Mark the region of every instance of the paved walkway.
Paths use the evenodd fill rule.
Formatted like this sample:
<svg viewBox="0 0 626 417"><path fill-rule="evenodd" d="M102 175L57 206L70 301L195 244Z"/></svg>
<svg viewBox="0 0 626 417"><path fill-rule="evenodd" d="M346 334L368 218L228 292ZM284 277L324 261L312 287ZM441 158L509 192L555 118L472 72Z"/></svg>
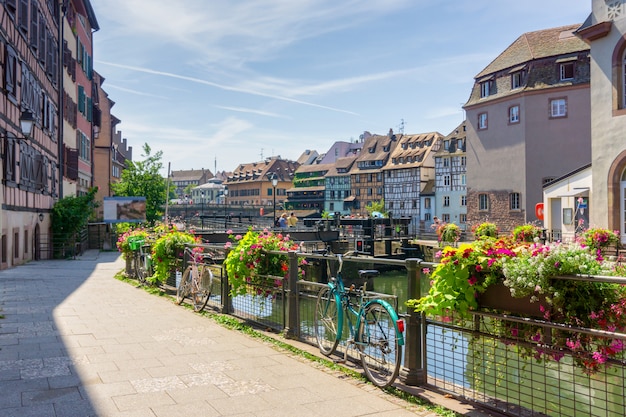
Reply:
<svg viewBox="0 0 626 417"><path fill-rule="evenodd" d="M112 278L124 265L117 253L90 251L77 260L35 262L0 272L0 344L0 416L74 417L101 416L119 417L214 416L334 416L433 416L437 415L410 405L371 386L318 367L308 361L277 350L263 342L224 328L209 319L174 304L170 298L158 297Z"/></svg>

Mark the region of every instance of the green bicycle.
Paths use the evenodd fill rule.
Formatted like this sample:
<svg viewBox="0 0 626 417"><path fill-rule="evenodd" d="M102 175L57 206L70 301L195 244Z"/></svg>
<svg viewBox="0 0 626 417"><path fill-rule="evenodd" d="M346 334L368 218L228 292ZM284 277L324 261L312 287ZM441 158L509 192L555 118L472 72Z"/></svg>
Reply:
<svg viewBox="0 0 626 417"><path fill-rule="evenodd" d="M365 286L360 289L355 289L353 284L348 290L344 286L342 274L343 255L336 255L339 263L337 274L318 294L315 312L315 332L317 343L321 353L328 356L334 352L342 338L345 318L350 334L347 344L355 346L359 353L363 369L368 379L377 387L385 387L393 383L398 375L402 356L401 346L404 345L404 323L391 304L384 300L376 298L367 300ZM375 270L359 270L359 277L366 279L380 274ZM348 349L346 348L344 360L347 359Z"/></svg>

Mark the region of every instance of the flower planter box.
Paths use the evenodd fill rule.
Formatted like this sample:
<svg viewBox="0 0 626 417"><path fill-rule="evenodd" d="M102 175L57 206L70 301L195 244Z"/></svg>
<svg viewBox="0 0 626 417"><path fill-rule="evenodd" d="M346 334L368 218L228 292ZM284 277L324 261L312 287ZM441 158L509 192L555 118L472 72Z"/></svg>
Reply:
<svg viewBox="0 0 626 417"><path fill-rule="evenodd" d="M478 296L478 303L480 308L492 309L502 311L509 312L515 315L519 315L543 318L546 310L547 311L551 308L546 301L544 295L537 295L538 300L532 303L530 296L518 298L512 296L508 287L501 283L497 283L488 287L486 291ZM543 313L541 307L545 308Z"/></svg>

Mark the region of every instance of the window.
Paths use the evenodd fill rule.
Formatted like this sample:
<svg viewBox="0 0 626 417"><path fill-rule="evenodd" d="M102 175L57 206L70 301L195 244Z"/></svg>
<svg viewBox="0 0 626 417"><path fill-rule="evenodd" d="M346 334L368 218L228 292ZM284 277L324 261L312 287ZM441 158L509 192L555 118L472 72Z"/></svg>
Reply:
<svg viewBox="0 0 626 417"><path fill-rule="evenodd" d="M448 150L449 148L449 144L450 144L449 140L444 140L444 150Z"/></svg>
<svg viewBox="0 0 626 417"><path fill-rule="evenodd" d="M13 244L14 254L14 258L19 258L19 232L17 231L15 232L14 233L14 240Z"/></svg>
<svg viewBox="0 0 626 417"><path fill-rule="evenodd" d="M448 196L444 196L443 205L445 207L449 207L450 205L450 197Z"/></svg>
<svg viewBox="0 0 626 417"><path fill-rule="evenodd" d="M431 220L431 216L430 213L425 213L424 215L424 219L425 221L429 221Z"/></svg>
<svg viewBox="0 0 626 417"><path fill-rule="evenodd" d="M488 96L492 94L493 92L493 80L489 80L480 83L480 97L483 98Z"/></svg>
<svg viewBox="0 0 626 417"><path fill-rule="evenodd" d="M467 214L461 213L459 219L460 219L460 223L465 224L463 223L467 223Z"/></svg>
<svg viewBox="0 0 626 417"><path fill-rule="evenodd" d="M520 119L519 118L519 112L520 110L519 105L514 105L509 108L509 124L512 124L519 123Z"/></svg>
<svg viewBox="0 0 626 417"><path fill-rule="evenodd" d="M574 62L566 62L568 63L564 63L560 64L560 80L562 81L566 80L570 80L574 78Z"/></svg>
<svg viewBox="0 0 626 417"><path fill-rule="evenodd" d="M445 214L442 214L442 221L445 223L449 223L450 221L450 216L451 215L443 213Z"/></svg>
<svg viewBox="0 0 626 417"><path fill-rule="evenodd" d="M520 193L513 193L509 194L509 206L510 210L520 210L521 206L520 205Z"/></svg>
<svg viewBox="0 0 626 417"><path fill-rule="evenodd" d="M450 158L442 158L443 166L444 167L449 167L450 165Z"/></svg>
<svg viewBox="0 0 626 417"><path fill-rule="evenodd" d="M444 175L444 186L450 186L451 182L451 178L450 175Z"/></svg>
<svg viewBox="0 0 626 417"><path fill-rule="evenodd" d="M518 71L511 74L511 88L513 89L521 88L524 82L524 71Z"/></svg>
<svg viewBox="0 0 626 417"><path fill-rule="evenodd" d="M558 99L554 99L550 100L550 114L551 118L567 117L567 103L565 98L560 98Z"/></svg>
<svg viewBox="0 0 626 417"><path fill-rule="evenodd" d="M463 156L461 158L461 166L466 166L466 158L467 157Z"/></svg>
<svg viewBox="0 0 626 417"><path fill-rule="evenodd" d="M430 209L431 207L431 199L429 198L425 198L424 201L424 208L426 209Z"/></svg>
<svg viewBox="0 0 626 417"><path fill-rule="evenodd" d="M481 130L487 129L487 121L488 121L487 117L487 113L480 113L478 116L478 129Z"/></svg>
<svg viewBox="0 0 626 417"><path fill-rule="evenodd" d="M460 205L462 206L466 206L467 204L467 199L466 195L462 195L460 198Z"/></svg>
<svg viewBox="0 0 626 417"><path fill-rule="evenodd" d="M487 194L479 194L478 199L479 197L479 210L481 211L485 211L489 210L489 199Z"/></svg>

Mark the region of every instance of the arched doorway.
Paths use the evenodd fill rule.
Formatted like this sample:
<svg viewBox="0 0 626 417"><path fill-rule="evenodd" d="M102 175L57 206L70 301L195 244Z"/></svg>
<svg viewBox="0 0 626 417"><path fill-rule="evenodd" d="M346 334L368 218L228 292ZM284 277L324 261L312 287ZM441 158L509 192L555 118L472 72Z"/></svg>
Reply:
<svg viewBox="0 0 626 417"><path fill-rule="evenodd" d="M41 260L41 235L40 228L39 224L36 224L33 236L33 252L34 260L39 261L37 260Z"/></svg>

